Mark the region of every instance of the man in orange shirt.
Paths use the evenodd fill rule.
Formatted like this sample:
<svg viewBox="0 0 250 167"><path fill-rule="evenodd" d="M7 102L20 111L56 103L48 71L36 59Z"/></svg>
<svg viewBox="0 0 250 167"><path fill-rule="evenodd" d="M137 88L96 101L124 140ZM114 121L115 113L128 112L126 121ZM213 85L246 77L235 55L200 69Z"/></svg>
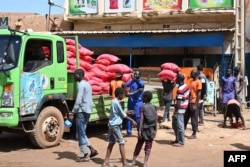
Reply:
<svg viewBox="0 0 250 167"><path fill-rule="evenodd" d="M192 135L187 138L190 139L195 139L196 137L196 133L198 130L198 121L199 107L199 103L202 86L202 84L200 80L199 79L199 74L197 70L195 69L194 68L191 72L191 76L190 76L193 80L190 85L190 91L189 104L187 110L184 115L184 125L186 130L187 124L190 118L191 118L192 131L193 131Z"/></svg>
<svg viewBox="0 0 250 167"><path fill-rule="evenodd" d="M109 92L112 97L113 100L115 97L115 92L116 88L125 88L122 80L122 74L120 73L116 73L116 79L112 80L110 84L110 90ZM123 98L120 100L119 101L121 105L123 110L124 110L124 98Z"/></svg>

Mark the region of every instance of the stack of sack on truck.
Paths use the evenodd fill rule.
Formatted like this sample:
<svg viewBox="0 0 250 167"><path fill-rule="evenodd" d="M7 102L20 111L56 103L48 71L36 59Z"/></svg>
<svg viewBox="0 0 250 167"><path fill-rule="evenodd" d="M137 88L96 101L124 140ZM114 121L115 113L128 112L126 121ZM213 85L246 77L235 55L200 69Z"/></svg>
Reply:
<svg viewBox="0 0 250 167"><path fill-rule="evenodd" d="M85 72L85 79L91 84L92 88L93 95L106 94L110 93L109 92L110 86L110 81L116 78L116 73L120 72L123 76L122 78L123 82L127 82L131 79L131 75L133 71L131 68L124 64L118 63L120 60L120 58L114 55L106 53L104 54L99 55L96 59L93 58L94 52L78 44L78 48L80 64L79 64L81 69L82 68ZM72 39L66 39L67 55L67 66L68 72L73 72L77 69L76 62L76 42Z"/></svg>

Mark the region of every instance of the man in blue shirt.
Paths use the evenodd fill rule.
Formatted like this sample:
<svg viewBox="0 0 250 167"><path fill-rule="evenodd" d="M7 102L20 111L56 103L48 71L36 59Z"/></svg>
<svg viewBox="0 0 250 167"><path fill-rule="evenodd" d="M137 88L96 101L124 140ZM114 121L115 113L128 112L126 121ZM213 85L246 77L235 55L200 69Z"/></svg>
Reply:
<svg viewBox="0 0 250 167"><path fill-rule="evenodd" d="M128 114L128 116L137 122L138 125L140 121L140 108L143 104L142 100L142 96L144 89L145 85L143 80L140 79L141 74L139 70L135 70L134 74L133 79L125 83L125 87L127 87L129 88L129 92L126 93L126 96L128 96L128 110L134 110L136 114L132 115ZM127 120L127 136L131 136L132 134L132 125L131 121Z"/></svg>
<svg viewBox="0 0 250 167"><path fill-rule="evenodd" d="M91 145L91 144L86 134L86 130L88 121L93 108L92 103L92 89L90 84L85 80L84 79L84 71L81 69L77 69L74 74L75 80L79 83L77 91L77 95L74 106L72 110L76 117L76 136L78 140L80 151L84 156L79 158L78 161L82 162L85 161L89 161L91 157L95 157L98 153ZM90 150L90 156L88 153L88 147Z"/></svg>

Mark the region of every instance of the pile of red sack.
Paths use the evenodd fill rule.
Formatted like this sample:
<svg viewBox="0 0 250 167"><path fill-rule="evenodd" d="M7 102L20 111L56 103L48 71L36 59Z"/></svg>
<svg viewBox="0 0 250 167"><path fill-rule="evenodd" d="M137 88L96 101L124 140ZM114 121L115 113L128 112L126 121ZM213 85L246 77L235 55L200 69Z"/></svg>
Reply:
<svg viewBox="0 0 250 167"><path fill-rule="evenodd" d="M158 76L161 81L166 80L175 81L178 73L180 72L180 68L179 66L175 64L170 62L165 62L167 63L163 63L161 66L161 70L158 74Z"/></svg>
<svg viewBox="0 0 250 167"><path fill-rule="evenodd" d="M116 73L118 72L122 74L124 75L122 79L125 83L131 79L131 73L133 72L131 68L124 64L120 64L117 62L121 59L116 56L111 54L103 54L99 55L95 60L93 57L94 52L84 47L79 44L78 47L79 56L80 60L80 68L82 68L85 72L85 79L91 84L92 88L93 95L105 94L109 93L110 85L110 81L116 78ZM74 72L76 69L76 42L72 39L66 39L67 55L67 66L68 72Z"/></svg>

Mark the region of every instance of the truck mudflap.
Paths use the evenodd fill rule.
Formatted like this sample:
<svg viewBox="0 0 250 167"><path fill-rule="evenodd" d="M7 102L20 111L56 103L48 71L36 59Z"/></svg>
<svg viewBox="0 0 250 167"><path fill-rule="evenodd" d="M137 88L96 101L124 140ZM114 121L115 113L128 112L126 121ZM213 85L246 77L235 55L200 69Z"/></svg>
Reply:
<svg viewBox="0 0 250 167"><path fill-rule="evenodd" d="M17 108L0 108L0 127L13 127L17 126L19 121L18 110Z"/></svg>

